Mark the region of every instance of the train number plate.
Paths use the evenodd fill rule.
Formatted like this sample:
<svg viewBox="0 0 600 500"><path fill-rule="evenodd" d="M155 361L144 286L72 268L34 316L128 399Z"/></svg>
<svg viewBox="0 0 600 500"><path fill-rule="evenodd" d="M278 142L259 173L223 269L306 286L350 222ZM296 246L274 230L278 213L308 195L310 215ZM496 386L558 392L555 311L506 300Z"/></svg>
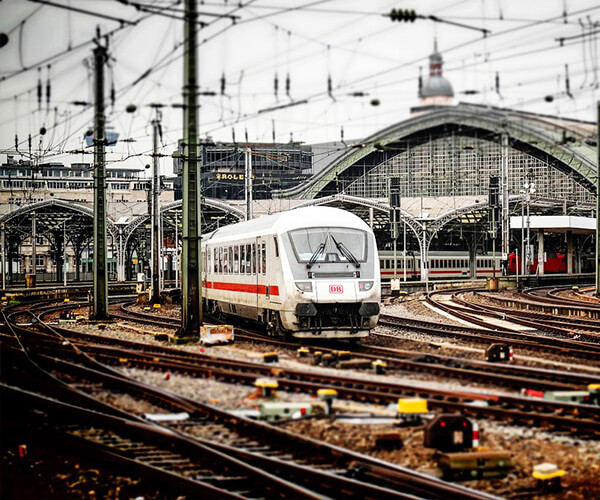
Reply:
<svg viewBox="0 0 600 500"><path fill-rule="evenodd" d="M343 293L343 286L341 285L329 285L329 293L332 294L339 294Z"/></svg>

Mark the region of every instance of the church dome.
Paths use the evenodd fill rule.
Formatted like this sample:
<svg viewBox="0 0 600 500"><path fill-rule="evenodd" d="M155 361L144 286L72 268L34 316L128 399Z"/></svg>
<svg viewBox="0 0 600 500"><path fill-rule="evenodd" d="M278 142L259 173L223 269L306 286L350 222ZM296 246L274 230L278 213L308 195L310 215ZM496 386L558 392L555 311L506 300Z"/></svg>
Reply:
<svg viewBox="0 0 600 500"><path fill-rule="evenodd" d="M427 79L424 83L423 87L421 91L421 97L436 97L440 96L447 97L453 97L454 95L453 89L450 83L447 79L442 76L438 75L434 75Z"/></svg>
<svg viewBox="0 0 600 500"><path fill-rule="evenodd" d="M442 71L443 59L437 48L437 39L434 42L434 52L429 56L430 65L429 78L427 78L420 89L419 97L423 98L442 97L452 98L454 94L452 86L448 80L442 76Z"/></svg>

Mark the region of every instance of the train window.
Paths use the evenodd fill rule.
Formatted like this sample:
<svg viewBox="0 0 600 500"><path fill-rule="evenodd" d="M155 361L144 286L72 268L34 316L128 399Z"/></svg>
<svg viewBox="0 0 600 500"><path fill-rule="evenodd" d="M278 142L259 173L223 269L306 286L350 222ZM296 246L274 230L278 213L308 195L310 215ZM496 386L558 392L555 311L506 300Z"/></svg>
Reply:
<svg viewBox="0 0 600 500"><path fill-rule="evenodd" d="M276 257L279 257L278 242L277 238L275 235L273 238L274 242L275 254Z"/></svg>
<svg viewBox="0 0 600 500"><path fill-rule="evenodd" d="M260 265L262 274L266 274L267 259L266 252L266 242L261 242L261 258Z"/></svg>
<svg viewBox="0 0 600 500"><path fill-rule="evenodd" d="M251 261L252 271L251 269L252 274L256 274L256 263L257 259L256 248L256 243L252 243L252 252Z"/></svg>
<svg viewBox="0 0 600 500"><path fill-rule="evenodd" d="M246 258L245 245L241 245L240 248L240 260L239 264L240 274L245 274L246 272Z"/></svg>
<svg viewBox="0 0 600 500"><path fill-rule="evenodd" d="M251 245L246 243L245 248L245 260L246 264L245 269L246 274L250 274L251 272L251 260L252 262L251 255Z"/></svg>
<svg viewBox="0 0 600 500"><path fill-rule="evenodd" d="M226 260L227 266L226 270L227 274L232 274L233 268L233 247L229 247L225 250L227 251L227 256Z"/></svg>
<svg viewBox="0 0 600 500"><path fill-rule="evenodd" d="M218 273L221 274L222 274L223 270L223 249L224 248L220 247L218 249Z"/></svg>
<svg viewBox="0 0 600 500"><path fill-rule="evenodd" d="M218 250L217 248L213 248L212 250L213 254L213 273L217 273L218 271Z"/></svg>
<svg viewBox="0 0 600 500"><path fill-rule="evenodd" d="M315 227L289 231L288 235L292 244L298 262L305 263L311 262L315 263L334 262L343 263L352 260L365 263L367 256L367 232L351 228L323 227Z"/></svg>

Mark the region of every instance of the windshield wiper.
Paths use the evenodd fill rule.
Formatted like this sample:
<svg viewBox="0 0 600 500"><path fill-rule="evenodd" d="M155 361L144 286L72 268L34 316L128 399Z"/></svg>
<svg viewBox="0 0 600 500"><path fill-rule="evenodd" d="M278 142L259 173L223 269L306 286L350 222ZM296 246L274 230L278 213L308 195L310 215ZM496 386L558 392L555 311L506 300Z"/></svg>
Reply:
<svg viewBox="0 0 600 500"><path fill-rule="evenodd" d="M325 242L322 242L315 251L312 255L309 261L306 266L309 270L311 268L325 248Z"/></svg>
<svg viewBox="0 0 600 500"><path fill-rule="evenodd" d="M341 242L337 242L337 240L331 234L331 237L338 250L342 253L342 255L346 257L346 259L352 263L358 268L360 267L360 263L347 247Z"/></svg>

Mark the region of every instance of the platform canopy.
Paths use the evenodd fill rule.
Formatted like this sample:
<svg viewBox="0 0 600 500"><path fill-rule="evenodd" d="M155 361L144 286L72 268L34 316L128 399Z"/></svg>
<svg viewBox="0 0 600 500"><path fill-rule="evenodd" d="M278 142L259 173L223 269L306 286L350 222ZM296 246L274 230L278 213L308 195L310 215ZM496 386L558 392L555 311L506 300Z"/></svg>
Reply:
<svg viewBox="0 0 600 500"><path fill-rule="evenodd" d="M596 229L596 218L576 216L560 215L562 216L530 216L528 221L527 216L515 216L511 217L510 224L511 229L525 229L528 227L532 230L538 230L542 229L546 232L551 233L564 233L571 231L575 234L588 234L595 233Z"/></svg>

